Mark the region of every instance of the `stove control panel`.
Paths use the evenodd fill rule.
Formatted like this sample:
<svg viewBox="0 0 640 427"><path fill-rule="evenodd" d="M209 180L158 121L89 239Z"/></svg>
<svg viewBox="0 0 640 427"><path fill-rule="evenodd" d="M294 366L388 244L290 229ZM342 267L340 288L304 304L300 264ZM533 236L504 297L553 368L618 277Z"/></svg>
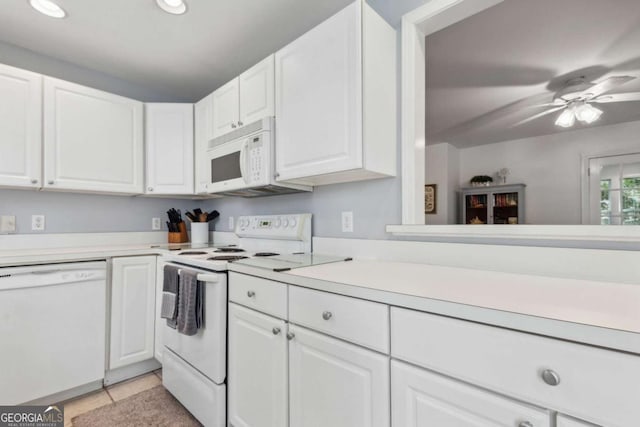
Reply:
<svg viewBox="0 0 640 427"><path fill-rule="evenodd" d="M269 239L296 240L311 240L311 224L312 214L293 214L291 215L271 215L249 216L241 216L237 219L235 233L240 237L245 237Z"/></svg>

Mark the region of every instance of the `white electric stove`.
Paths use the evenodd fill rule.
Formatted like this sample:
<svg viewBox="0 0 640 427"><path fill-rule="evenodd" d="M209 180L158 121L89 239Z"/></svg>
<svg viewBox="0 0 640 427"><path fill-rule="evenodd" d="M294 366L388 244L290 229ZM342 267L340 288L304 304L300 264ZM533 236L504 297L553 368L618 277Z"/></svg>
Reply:
<svg viewBox="0 0 640 427"><path fill-rule="evenodd" d="M171 252L160 259L160 274L166 265L172 265L198 273L198 279L205 288L205 299L204 326L193 336L182 335L169 326L160 329L164 331L155 338L165 346L161 356L163 367L163 384L204 426L223 427L226 422L226 385L227 273L229 263L255 261L262 268L287 269L306 264L311 256L311 214L239 216L235 232L239 240L236 246L182 248ZM158 308L161 304L161 292L159 292ZM159 315L157 321L166 322Z"/></svg>

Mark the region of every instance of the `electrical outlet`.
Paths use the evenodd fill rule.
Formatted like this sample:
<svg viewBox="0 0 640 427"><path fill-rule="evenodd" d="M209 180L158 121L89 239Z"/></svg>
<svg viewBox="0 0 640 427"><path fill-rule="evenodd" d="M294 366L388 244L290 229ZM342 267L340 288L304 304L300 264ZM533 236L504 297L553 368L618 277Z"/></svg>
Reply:
<svg viewBox="0 0 640 427"><path fill-rule="evenodd" d="M353 212L349 211L345 212L342 212L342 232L353 232L354 230L353 217Z"/></svg>
<svg viewBox="0 0 640 427"><path fill-rule="evenodd" d="M228 219L228 227L230 231L234 231L234 217L230 216Z"/></svg>
<svg viewBox="0 0 640 427"><path fill-rule="evenodd" d="M157 231L157 230L161 230L161 218L154 217L153 219L152 217L152 230Z"/></svg>
<svg viewBox="0 0 640 427"><path fill-rule="evenodd" d="M14 233L16 230L16 217L13 215L6 215L4 216L0 216L0 233Z"/></svg>
<svg viewBox="0 0 640 427"><path fill-rule="evenodd" d="M32 228L31 226L32 231L44 231L45 229L45 216L43 215L32 215Z"/></svg>

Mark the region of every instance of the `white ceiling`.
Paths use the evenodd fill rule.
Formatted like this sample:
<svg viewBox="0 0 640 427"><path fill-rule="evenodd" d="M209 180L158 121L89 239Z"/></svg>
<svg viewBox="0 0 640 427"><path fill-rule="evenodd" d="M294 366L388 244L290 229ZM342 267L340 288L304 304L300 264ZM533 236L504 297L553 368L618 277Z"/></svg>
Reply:
<svg viewBox="0 0 640 427"><path fill-rule="evenodd" d="M591 81L599 81L611 75L633 75L639 77L611 93L640 92L640 0L507 0L501 4L445 29L426 38L427 77L427 143L449 142L459 147L465 147L581 129L584 125L565 130L554 125L558 112L521 126L511 127L515 123L544 110L522 107L550 101L557 90L572 77L584 76ZM640 102L598 104L605 114L591 127L640 120Z"/></svg>
<svg viewBox="0 0 640 427"><path fill-rule="evenodd" d="M40 14L30 7L27 0L5 0L0 15L0 41L8 43L154 89L161 93L173 94L180 99L197 101L247 68L285 45L347 5L353 0L186 0L189 12L180 16L169 15L158 8L153 0L56 0L69 13L66 19L53 19Z"/></svg>

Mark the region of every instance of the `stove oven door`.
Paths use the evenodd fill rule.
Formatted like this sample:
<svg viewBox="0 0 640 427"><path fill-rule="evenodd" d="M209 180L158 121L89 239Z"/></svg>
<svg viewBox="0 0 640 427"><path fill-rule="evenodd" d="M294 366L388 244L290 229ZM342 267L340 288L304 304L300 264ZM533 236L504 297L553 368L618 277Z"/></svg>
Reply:
<svg viewBox="0 0 640 427"><path fill-rule="evenodd" d="M226 329L227 307L227 274L210 272L196 268L180 266L180 268L192 270L199 272L198 279L206 286L204 294L205 307L204 314L204 325L196 335L188 336L179 333L174 329L166 325L165 319L159 320L165 322L163 339L165 347L170 350L173 354L183 360L216 384L223 384L226 376Z"/></svg>

